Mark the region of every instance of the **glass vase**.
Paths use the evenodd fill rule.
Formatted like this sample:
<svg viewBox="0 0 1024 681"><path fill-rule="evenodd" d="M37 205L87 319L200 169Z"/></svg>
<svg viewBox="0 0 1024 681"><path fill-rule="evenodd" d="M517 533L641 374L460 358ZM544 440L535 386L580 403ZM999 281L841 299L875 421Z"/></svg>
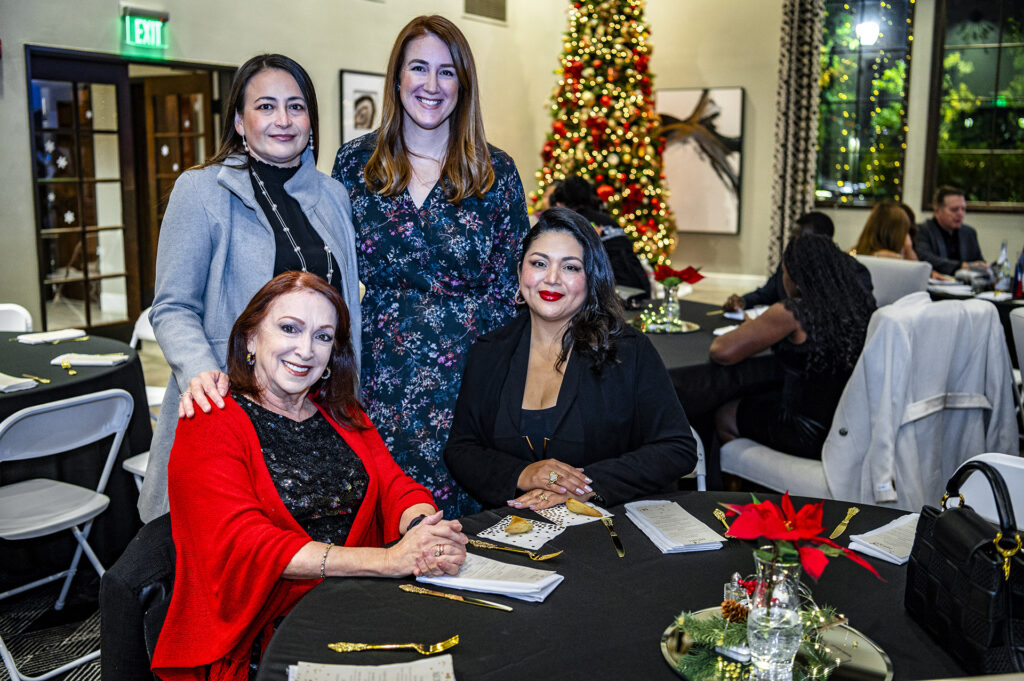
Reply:
<svg viewBox="0 0 1024 681"><path fill-rule="evenodd" d="M802 629L801 614L800 563L780 562L776 557L768 561L755 553L755 575L756 585L751 598L751 608L747 621L747 639L751 657L751 679L761 681L788 681L792 679L794 658L801 645Z"/></svg>
<svg viewBox="0 0 1024 681"><path fill-rule="evenodd" d="M664 286L665 299L662 305L663 314L666 325L671 326L678 322L680 311L677 293L677 289L678 285L669 287Z"/></svg>

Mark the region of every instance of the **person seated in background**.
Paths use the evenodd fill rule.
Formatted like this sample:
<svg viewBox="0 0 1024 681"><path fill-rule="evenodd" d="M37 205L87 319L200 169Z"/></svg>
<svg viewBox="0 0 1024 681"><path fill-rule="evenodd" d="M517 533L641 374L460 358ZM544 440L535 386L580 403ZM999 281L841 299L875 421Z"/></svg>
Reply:
<svg viewBox="0 0 1024 681"><path fill-rule="evenodd" d="M596 233L586 218L564 207L547 209L525 238L519 269L519 315L513 322L479 338L470 351L445 452L445 461L455 480L488 509L507 504L515 508L544 509L572 498L608 506L669 489L696 465L696 443L662 361L650 341L624 323L608 259Z"/></svg>
<svg viewBox="0 0 1024 681"><path fill-rule="evenodd" d="M721 307L726 311L735 311L747 309L760 305L771 305L786 299L786 294L782 282L781 264L762 287L744 295L732 294ZM803 234L815 234L824 236L831 240L834 236L835 229L833 221L823 213L814 211L807 213L799 217L790 236L791 240ZM858 283L870 294L873 290L870 273L866 267L851 258Z"/></svg>
<svg viewBox="0 0 1024 681"><path fill-rule="evenodd" d="M891 200L884 200L875 204L870 213L851 255L859 255L910 260L917 260L910 234L913 223L909 209L902 204Z"/></svg>
<svg viewBox="0 0 1024 681"><path fill-rule="evenodd" d="M934 270L946 275L953 275L958 270L974 267L987 268L987 264L982 255L976 232L972 227L964 224L966 212L966 202L963 190L949 186L941 186L936 190L933 201L933 217L925 221L918 230L914 243L919 259L931 263Z"/></svg>
<svg viewBox="0 0 1024 681"><path fill-rule="evenodd" d="M357 373L346 306L338 291L314 274L290 271L275 277L257 292L232 327L228 341L228 371L231 393L224 398L225 407L179 420L169 463L170 520L177 559L171 602L154 653L152 668L163 679L245 679L276 621L325 576L403 576L455 574L465 558L465 538L457 521L443 521L428 490L401 472L366 416L355 394Z"/></svg>
<svg viewBox="0 0 1024 681"><path fill-rule="evenodd" d="M644 292L643 298L650 298L651 286L649 278L623 229L612 216L605 211L603 203L590 183L581 177L571 176L558 184L551 194L549 199L550 205L564 206L582 215L598 230L602 243L610 261L616 285L639 289Z"/></svg>
<svg viewBox="0 0 1024 681"><path fill-rule="evenodd" d="M770 347L783 372L783 382L780 390L745 397L725 404L715 413L718 436L723 444L739 437L746 437L783 452L808 458L819 458L841 395L862 350L869 320L876 306L873 295L859 286L853 259L844 253L826 236L802 235L790 242L783 255L782 278L787 294L786 300L772 305L765 313L714 340L710 349L711 360L726 365L735 364Z"/></svg>

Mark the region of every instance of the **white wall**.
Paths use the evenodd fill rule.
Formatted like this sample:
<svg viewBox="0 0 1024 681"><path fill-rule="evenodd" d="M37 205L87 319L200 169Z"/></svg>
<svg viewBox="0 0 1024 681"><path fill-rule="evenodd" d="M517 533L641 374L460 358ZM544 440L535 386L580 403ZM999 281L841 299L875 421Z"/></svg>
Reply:
<svg viewBox="0 0 1024 681"><path fill-rule="evenodd" d="M510 0L506 25L464 17L462 0L295 0L285 3L269 0L140 0L130 3L170 12L168 59L238 65L255 53L275 51L287 54L306 66L317 86L321 113L320 169L329 173L339 141L339 68L383 72L394 36L411 17L436 11L458 22L472 44L480 76L484 119L490 141L510 153L518 165L527 193L534 189L540 147L551 122L546 103L554 85L569 0ZM771 198L774 123L781 2L739 0L647 0L647 19L652 28L654 88L740 86L746 90L741 229L739 236L687 235L680 237L675 263L701 265L708 271L764 273ZM0 184L6 193L0 216L0 300L21 303L39 318L24 56L25 43L112 53L120 52L118 0L0 0L0 33L4 46L0 67L0 119L5 123L0 142ZM917 23L911 92L907 196L916 202L921 188L932 1L917 2ZM991 258L1003 237L1019 249L1021 217L974 214L969 221L980 231L984 253ZM849 209L833 212L842 246L853 242L867 212Z"/></svg>

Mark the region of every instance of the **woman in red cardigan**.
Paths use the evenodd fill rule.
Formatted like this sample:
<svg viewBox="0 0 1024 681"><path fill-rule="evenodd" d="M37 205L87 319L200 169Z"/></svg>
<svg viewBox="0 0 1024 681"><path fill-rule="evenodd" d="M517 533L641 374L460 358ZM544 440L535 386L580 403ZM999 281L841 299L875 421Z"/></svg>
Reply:
<svg viewBox="0 0 1024 681"><path fill-rule="evenodd" d="M162 679L244 680L272 634L274 623L325 576L387 576L455 574L465 558L466 538L458 521L443 521L428 491L400 471L364 413L355 394L357 368L349 337L349 315L339 293L316 275L288 271L274 278L255 295L233 326L228 344L228 371L232 390L224 408L179 421L169 464L170 515L177 560L172 600L153 658L153 669Z"/></svg>

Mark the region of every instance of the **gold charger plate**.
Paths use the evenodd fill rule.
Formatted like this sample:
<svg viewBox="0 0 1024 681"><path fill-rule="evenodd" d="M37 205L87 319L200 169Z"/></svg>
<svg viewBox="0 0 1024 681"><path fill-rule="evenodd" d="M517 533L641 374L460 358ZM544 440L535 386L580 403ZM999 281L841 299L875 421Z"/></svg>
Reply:
<svg viewBox="0 0 1024 681"><path fill-rule="evenodd" d="M644 323L638 315L629 322L634 328L644 333L671 334L682 334L695 332L700 330L700 326L693 322L680 320L671 326L667 324L654 322L650 323Z"/></svg>
<svg viewBox="0 0 1024 681"><path fill-rule="evenodd" d="M860 632L845 623L825 630L823 634L824 643L840 658L840 665L826 677L831 681L891 681L893 677L893 669L891 659L877 644ZM689 650L694 641L673 623L663 633L660 643L662 654L670 666L680 677L687 678L677 669L677 663ZM711 607L700 610L695 613L698 617L710 617L720 613L720 607ZM721 656L723 660L732 661L729 657ZM692 679L688 681L706 681Z"/></svg>

